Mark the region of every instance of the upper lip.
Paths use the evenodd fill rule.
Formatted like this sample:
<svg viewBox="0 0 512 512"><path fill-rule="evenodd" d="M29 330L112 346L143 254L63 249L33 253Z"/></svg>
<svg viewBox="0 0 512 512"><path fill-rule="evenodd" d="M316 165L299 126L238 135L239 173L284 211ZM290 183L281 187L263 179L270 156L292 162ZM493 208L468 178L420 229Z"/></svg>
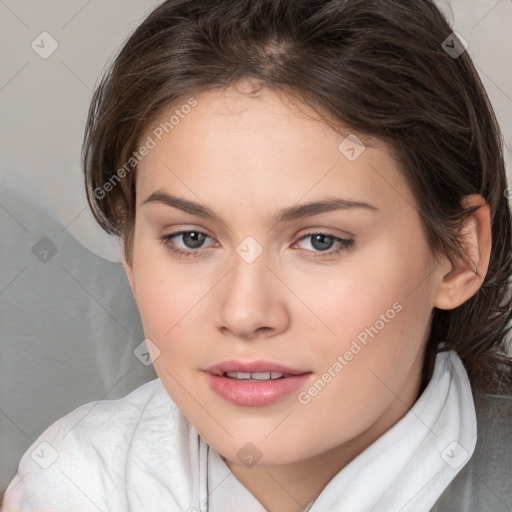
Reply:
<svg viewBox="0 0 512 512"><path fill-rule="evenodd" d="M270 361L260 360L254 361L228 360L210 367L205 370L208 373L216 375L221 375L228 372L258 373L271 372L277 372L290 375L299 375L307 373L310 373L310 371L301 370L290 368L280 364Z"/></svg>

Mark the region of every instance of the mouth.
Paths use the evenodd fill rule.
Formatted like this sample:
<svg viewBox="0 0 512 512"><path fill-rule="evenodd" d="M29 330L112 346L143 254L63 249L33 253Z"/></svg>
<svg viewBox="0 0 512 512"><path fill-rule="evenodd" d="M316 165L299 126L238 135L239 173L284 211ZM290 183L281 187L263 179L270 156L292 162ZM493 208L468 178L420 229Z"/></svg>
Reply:
<svg viewBox="0 0 512 512"><path fill-rule="evenodd" d="M268 361L245 362L241 361L227 361L204 370L211 389L220 396L229 402L237 405L250 406L261 406L273 403L285 397L305 384L312 374L311 370L302 370L289 368L280 364Z"/></svg>
<svg viewBox="0 0 512 512"><path fill-rule="evenodd" d="M242 380L254 379L255 380L263 380L276 379L299 375L312 372L309 370L302 370L291 368L275 362L262 360L253 361L229 360L210 367L205 370L208 373L218 376L226 376L229 378L238 378Z"/></svg>
<svg viewBox="0 0 512 512"><path fill-rule="evenodd" d="M224 372L218 376L244 381L261 382L261 381L276 380L286 378L293 376L293 374L287 374L280 372L255 372L254 373L248 372Z"/></svg>

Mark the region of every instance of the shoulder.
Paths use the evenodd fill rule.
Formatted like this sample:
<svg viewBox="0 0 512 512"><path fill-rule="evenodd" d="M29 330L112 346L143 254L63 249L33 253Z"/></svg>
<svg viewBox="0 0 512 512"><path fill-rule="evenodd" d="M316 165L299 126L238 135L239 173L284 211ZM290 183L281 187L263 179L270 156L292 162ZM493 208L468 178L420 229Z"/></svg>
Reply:
<svg viewBox="0 0 512 512"><path fill-rule="evenodd" d="M494 462L500 460L504 463L508 462L512 466L512 393L494 394L482 392L475 392L474 398L477 420L477 430L478 434L477 443L474 456L475 460L480 459L483 461L490 457L494 458ZM501 446L500 443L507 443Z"/></svg>
<svg viewBox="0 0 512 512"><path fill-rule="evenodd" d="M477 419L477 440L475 450L470 459L444 492L433 511L456 510L463 512L479 512L483 510L512 510L512 393L505 392L497 394L475 391L474 400Z"/></svg>
<svg viewBox="0 0 512 512"><path fill-rule="evenodd" d="M158 432L161 438L165 438L165 432L178 428L187 433L187 422L168 395L158 378L143 385L121 399L92 402L79 407L47 428L23 455L16 475L5 492L4 512L46 510L84 511L101 509L112 510L124 510L126 470L132 448L150 433Z"/></svg>
<svg viewBox="0 0 512 512"><path fill-rule="evenodd" d="M477 418L477 443L474 455L474 461L479 466L474 468L484 474L491 471L491 465L495 468L490 474L500 471L506 471L507 480L510 492L512 496L512 394L501 394L475 393L474 399Z"/></svg>
<svg viewBox="0 0 512 512"><path fill-rule="evenodd" d="M474 394L475 408L478 416L484 417L490 414L494 414L497 410L501 410L503 414L507 415L511 414L512 408L512 389L510 392L502 393L491 393L480 391L476 391Z"/></svg>

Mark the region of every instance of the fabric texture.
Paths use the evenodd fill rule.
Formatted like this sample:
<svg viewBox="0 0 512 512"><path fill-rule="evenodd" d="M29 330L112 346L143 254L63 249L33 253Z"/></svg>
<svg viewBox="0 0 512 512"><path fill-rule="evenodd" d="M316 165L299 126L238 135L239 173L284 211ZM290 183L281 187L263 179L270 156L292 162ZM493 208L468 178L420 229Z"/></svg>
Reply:
<svg viewBox="0 0 512 512"><path fill-rule="evenodd" d="M475 404L477 415L478 438L473 456L457 475L432 508L432 512L488 512L510 512L512 508L512 389L507 394L497 395L479 392L475 393Z"/></svg>
<svg viewBox="0 0 512 512"><path fill-rule="evenodd" d="M264 511L263 507L233 475L218 453L206 444L168 396L160 381L156 379L138 388L123 399L93 402L80 407L55 423L42 434L22 457L18 473L6 492L4 512L52 511L83 512L103 510L112 512L173 511L199 512ZM476 444L476 419L471 389L462 363L454 351L438 354L432 379L411 410L388 431L336 475L312 504L310 512L345 511L429 511L471 457Z"/></svg>

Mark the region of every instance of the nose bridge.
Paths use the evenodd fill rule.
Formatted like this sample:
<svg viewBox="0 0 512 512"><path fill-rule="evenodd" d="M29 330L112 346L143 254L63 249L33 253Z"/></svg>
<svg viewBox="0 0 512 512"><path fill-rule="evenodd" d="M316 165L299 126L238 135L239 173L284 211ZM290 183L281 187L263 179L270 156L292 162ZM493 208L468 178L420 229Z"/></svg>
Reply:
<svg viewBox="0 0 512 512"><path fill-rule="evenodd" d="M250 249L245 252L239 250L248 248L241 244L237 249L237 253L233 258L233 268L228 277L228 288L226 291L226 299L233 299L239 308L253 306L252 302L267 302L267 298L268 292L267 288L270 271L267 267L268 263L268 259L266 254L262 253L256 256L254 250Z"/></svg>
<svg viewBox="0 0 512 512"><path fill-rule="evenodd" d="M237 253L233 255L233 268L230 279L232 288L235 293L243 293L246 291L255 297L264 294L269 271L267 267L269 263L268 258L268 253L260 243L252 236L247 236L236 246L235 251Z"/></svg>
<svg viewBox="0 0 512 512"><path fill-rule="evenodd" d="M271 280L276 278L268 268L269 262L263 247L254 240L246 239L239 244L233 257L232 269L228 274L220 291L220 298L217 309L217 320L219 328L227 329L237 336L242 337L252 337L258 330L278 330L283 328L287 322L287 315L285 305Z"/></svg>

